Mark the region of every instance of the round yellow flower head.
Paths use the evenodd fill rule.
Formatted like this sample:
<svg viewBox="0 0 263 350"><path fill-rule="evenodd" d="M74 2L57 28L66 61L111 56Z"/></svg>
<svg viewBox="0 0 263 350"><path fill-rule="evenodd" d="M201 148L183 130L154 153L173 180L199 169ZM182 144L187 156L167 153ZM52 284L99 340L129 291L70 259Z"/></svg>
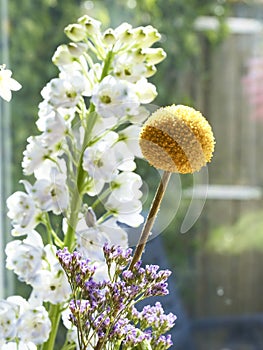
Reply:
<svg viewBox="0 0 263 350"><path fill-rule="evenodd" d="M163 107L155 111L147 120L141 130L139 142L143 154L150 164L157 168L167 171L180 173L184 174L188 173L192 173L199 170L211 160L213 154L215 141L211 127L208 122L199 111L187 106L181 105L173 105L171 106Z"/></svg>

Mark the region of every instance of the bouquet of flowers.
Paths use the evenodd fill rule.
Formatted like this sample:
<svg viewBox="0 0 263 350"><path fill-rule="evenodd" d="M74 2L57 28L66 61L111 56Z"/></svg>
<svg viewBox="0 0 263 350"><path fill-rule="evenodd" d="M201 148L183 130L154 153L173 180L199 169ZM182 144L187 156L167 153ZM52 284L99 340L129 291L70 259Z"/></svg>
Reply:
<svg viewBox="0 0 263 350"><path fill-rule="evenodd" d="M176 172L184 173L197 171L211 159L214 147L214 139L210 126L200 113L187 106L169 106L155 111L150 118L147 107L157 95L156 87L147 80L156 72L156 66L167 56L162 48L150 47L160 39L158 31L151 26L133 28L130 24L124 23L114 29L102 30L100 21L85 15L65 28L65 33L72 42L58 47L52 59L59 70L59 75L48 83L41 92L43 100L39 105L38 119L36 123L40 133L29 137L23 156L22 167L25 176L30 176L31 181L21 180L24 190L15 192L7 199L8 215L12 223L12 234L15 239L6 245L6 268L14 271L19 279L33 288L27 301L20 296L12 296L0 301L0 347L4 350L52 350L58 347L55 343L61 318L68 332L62 349L168 349L172 344L170 335L165 334L173 327L176 317L171 313L166 315L160 303L145 307L140 311L135 307L136 303L148 297L166 295L168 291L167 280L171 271L161 269L156 265L142 266L141 256L144 249L171 173ZM136 227L143 223L141 196L142 179L136 172L135 157L144 157L154 166L165 171L158 189L139 241L134 253L129 247L128 235L123 226ZM2 66L0 73L0 97L11 100L11 90L18 90L21 86L11 76L11 71Z"/></svg>

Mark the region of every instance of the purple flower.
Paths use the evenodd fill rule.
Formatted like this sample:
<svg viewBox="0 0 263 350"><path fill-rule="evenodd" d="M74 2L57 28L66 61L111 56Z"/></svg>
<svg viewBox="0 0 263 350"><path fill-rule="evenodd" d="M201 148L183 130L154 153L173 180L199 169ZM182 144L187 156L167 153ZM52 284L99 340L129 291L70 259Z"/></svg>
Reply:
<svg viewBox="0 0 263 350"><path fill-rule="evenodd" d="M159 301L153 306L147 306L140 312L134 307L137 301L153 296L169 294L167 280L170 274L170 270L159 270L159 265L147 265L143 269L141 261L137 262L132 270L126 269L131 259L131 249L126 250L118 246L110 246L106 243L103 248L105 259L111 274L108 280L96 282L93 278L95 270L94 266L77 252L69 253L67 249L59 250L57 256L66 273L72 288L73 299L70 303L70 320L77 328L80 337L83 341L88 343L92 333L102 342L121 343L132 348L140 344L146 348L150 346L159 350L169 348L172 343L170 335L164 336L173 326L176 318L172 313L166 315Z"/></svg>
<svg viewBox="0 0 263 350"><path fill-rule="evenodd" d="M156 345L160 346L161 344L162 348L163 349L167 349L171 346L173 345L172 338L171 340L171 335L169 334L167 335L162 335L157 339L156 344Z"/></svg>

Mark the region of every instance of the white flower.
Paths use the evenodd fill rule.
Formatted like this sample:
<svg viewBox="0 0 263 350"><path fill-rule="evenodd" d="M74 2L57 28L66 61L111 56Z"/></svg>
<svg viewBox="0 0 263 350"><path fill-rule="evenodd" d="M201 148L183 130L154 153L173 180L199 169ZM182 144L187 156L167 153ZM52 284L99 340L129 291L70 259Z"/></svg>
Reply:
<svg viewBox="0 0 263 350"><path fill-rule="evenodd" d="M136 227L140 225L144 220L143 216L140 214L142 209L142 205L140 201L137 199L133 199L135 200L125 202L121 201L114 196L116 195L110 195L106 203L105 202L105 207L113 214L117 221L127 224L129 226Z"/></svg>
<svg viewBox="0 0 263 350"><path fill-rule="evenodd" d="M29 230L34 228L36 224L36 217L38 213L34 202L30 195L26 193L21 191L17 191L10 196L7 200L8 216L12 221L12 225L17 229L22 228L20 229L25 229Z"/></svg>
<svg viewBox="0 0 263 350"><path fill-rule="evenodd" d="M119 78L134 83L140 79L144 74L146 72L146 68L144 63L142 62L136 62L135 58L132 52L125 52L125 53L121 55L117 55L115 58L113 66L114 68L114 75Z"/></svg>
<svg viewBox="0 0 263 350"><path fill-rule="evenodd" d="M148 82L146 78L141 78L135 85L135 90L141 104L147 104L153 101L157 95L156 86Z"/></svg>
<svg viewBox="0 0 263 350"><path fill-rule="evenodd" d="M110 129L116 126L116 120L118 120L114 117L106 118L102 118L102 117L98 115L96 121L96 122L92 130L92 137L96 138L100 136L105 133L105 131Z"/></svg>
<svg viewBox="0 0 263 350"><path fill-rule="evenodd" d="M128 145L131 146L133 141L128 142L128 135L123 133L119 136L116 132L111 131L94 144L85 150L83 160L83 168L88 172L91 177L91 179L87 193L92 196L100 193L103 188L105 183L111 182L120 171L132 171L136 168L136 164L134 161L134 155ZM119 137L121 141L118 141ZM132 128L130 131L133 132Z"/></svg>
<svg viewBox="0 0 263 350"><path fill-rule="evenodd" d="M89 184L87 190L87 194L92 197L93 197L100 194L104 187L105 183L105 181L101 179L96 179L92 178L89 180Z"/></svg>
<svg viewBox="0 0 263 350"><path fill-rule="evenodd" d="M75 327L69 319L69 316L71 312L68 306L62 313L62 320L63 324L67 329L67 339L69 343L74 343L76 347L77 350L79 350L78 339L78 335L76 325Z"/></svg>
<svg viewBox="0 0 263 350"><path fill-rule="evenodd" d="M26 343L31 342L37 345L44 342L48 339L51 328L51 322L48 316L48 313L44 306L40 306L35 308L26 310L21 316L18 321L17 328L17 334L20 339Z"/></svg>
<svg viewBox="0 0 263 350"><path fill-rule="evenodd" d="M141 126L133 125L131 125L126 128L120 131L119 134L119 139L126 144L126 145L131 152L137 157L142 157L142 153L139 144L139 135L141 130Z"/></svg>
<svg viewBox="0 0 263 350"><path fill-rule="evenodd" d="M101 22L87 15L84 15L78 19L78 23L82 25L85 28L86 34L87 35L91 37L96 36L100 36L101 33L100 32Z"/></svg>
<svg viewBox="0 0 263 350"><path fill-rule="evenodd" d="M12 340L14 338L19 338L19 345L14 346L12 341L2 346L1 349L11 350L36 350L35 344L40 344L47 340L48 338L51 327L51 323L48 316L48 313L45 308L41 306L34 308L23 298L19 296L13 296L1 301L0 302L0 339Z"/></svg>
<svg viewBox="0 0 263 350"><path fill-rule="evenodd" d="M93 64L91 68L88 67L86 59L84 57L80 56L78 60L78 62L74 62L70 65L65 65L62 67L60 67L61 72L60 74L60 78L65 77L75 76L79 75L83 81L82 80L83 86L83 91L78 91L84 96L90 96L93 94L93 90L100 80L102 72L102 64L97 63ZM62 107L60 106L58 110L59 111ZM69 109L68 105L67 107L66 105L67 109ZM75 106L75 105L71 107L71 108ZM56 108L57 110L57 105Z"/></svg>
<svg viewBox="0 0 263 350"><path fill-rule="evenodd" d="M63 270L57 269L53 269L52 271L44 270L40 270L35 276L31 283L33 289L31 297L40 301L49 302L53 304L57 304L67 300L69 298L71 290L66 277Z"/></svg>
<svg viewBox="0 0 263 350"><path fill-rule="evenodd" d="M115 31L111 28L108 28L107 30L103 32L102 36L102 40L103 44L107 47L110 47L112 49L114 44L116 43L116 38L114 32Z"/></svg>
<svg viewBox="0 0 263 350"><path fill-rule="evenodd" d="M17 306L19 311L18 316L19 318L30 306L30 305L28 301L22 297L18 295L12 295L14 296L9 296L6 300L11 303Z"/></svg>
<svg viewBox="0 0 263 350"><path fill-rule="evenodd" d="M58 112L54 111L53 110L50 114L42 118L39 118L37 122L36 123L39 130L43 132L42 137L42 142L45 147L49 147L49 148L56 144L60 142L61 140L65 135L67 128L66 123L64 119Z"/></svg>
<svg viewBox="0 0 263 350"><path fill-rule="evenodd" d="M0 67L0 97L9 102L11 100L12 96L11 92L12 90L15 91L19 90L22 87L15 79L11 78L12 74L12 71L4 68L6 67L3 65L1 66Z"/></svg>
<svg viewBox="0 0 263 350"><path fill-rule="evenodd" d="M26 149L23 153L24 157L22 163L23 171L25 175L29 175L33 173L35 169L36 169L41 165L44 160L50 156L51 152L51 150L43 146L44 142L43 138L40 134L39 136L31 136L27 139L28 143Z"/></svg>
<svg viewBox="0 0 263 350"><path fill-rule="evenodd" d="M19 307L13 303L9 301L5 300L0 300L0 339L10 339L16 336L16 325L19 314Z"/></svg>
<svg viewBox="0 0 263 350"><path fill-rule="evenodd" d="M20 296L16 295L9 297L5 300L0 300L0 345L2 340L10 340L17 337L17 325L18 321L21 316L29 307L29 303L25 299Z"/></svg>
<svg viewBox="0 0 263 350"><path fill-rule="evenodd" d="M65 33L72 41L77 42L83 40L86 36L86 31L84 26L80 24L70 24L64 29Z"/></svg>
<svg viewBox="0 0 263 350"><path fill-rule="evenodd" d="M42 89L41 94L44 99L48 101L49 104L57 108L59 107L70 108L75 106L79 101L80 97L85 91L85 79L82 74L78 71L71 74L65 74L61 73L59 77L53 79Z"/></svg>
<svg viewBox="0 0 263 350"><path fill-rule="evenodd" d="M79 221L76 228L77 242L77 247L78 251L86 257L94 261L104 261L103 246L105 243L109 243L111 245L120 245L123 247L127 247L128 245L127 233L117 224L116 219L112 218L108 220L101 224L95 223L90 228L82 217Z"/></svg>
<svg viewBox="0 0 263 350"><path fill-rule="evenodd" d="M135 170L136 166L136 164L134 161L134 155L123 141L120 141L113 145L112 149L110 150L114 152L115 164L116 169L118 169L124 171L131 171Z"/></svg>
<svg viewBox="0 0 263 350"><path fill-rule="evenodd" d="M47 117L50 113L54 111L58 113L62 116L66 123L68 127L69 127L72 120L74 119L75 115L75 111L76 107L74 106L70 108L58 107L55 108L49 104L47 100L43 100L43 101L39 103L38 108L39 108L38 115L40 119Z"/></svg>
<svg viewBox="0 0 263 350"><path fill-rule="evenodd" d="M134 43L132 32L132 26L127 23L123 23L114 29L109 28L107 31L105 31L102 39L104 44L109 47L111 43L112 45L111 50L112 48L113 52L118 52L122 49L128 49L128 47L132 46Z"/></svg>
<svg viewBox="0 0 263 350"><path fill-rule="evenodd" d="M79 70L80 68L79 64L75 61L87 50L87 44L83 43L71 43L67 45L64 44L59 46L58 46L52 58L52 61L55 65L60 66L70 65L76 63Z"/></svg>
<svg viewBox="0 0 263 350"><path fill-rule="evenodd" d="M51 211L57 215L63 212L67 208L69 199L68 189L65 183L53 182L52 179L48 180L44 179L40 179L34 184L33 189L35 197L36 203L37 201L41 210L46 212Z"/></svg>
<svg viewBox="0 0 263 350"><path fill-rule="evenodd" d="M134 37L135 43L135 45L137 45L142 48L144 48L152 46L153 44L154 43L160 40L161 36L157 30L153 26L149 25L148 25L144 27L141 26L133 29L132 32Z"/></svg>
<svg viewBox="0 0 263 350"><path fill-rule="evenodd" d="M124 248L128 248L128 239L126 231L119 226L115 218L110 218L103 223L98 226L99 230L105 234L108 238L108 243L111 245L119 245Z"/></svg>
<svg viewBox="0 0 263 350"><path fill-rule="evenodd" d="M92 261L104 260L104 257L102 248L104 244L108 241L108 239L102 232L101 233L97 227L81 227L81 221L80 221L76 230L77 240L77 249L83 256L88 258ZM85 226L84 222L83 223Z"/></svg>
<svg viewBox="0 0 263 350"><path fill-rule="evenodd" d="M34 175L37 180L42 179L50 180L51 177L54 182L57 182L54 180L58 177L56 176L58 175L63 177L63 181L66 181L67 173L67 168L66 163L64 159L57 158L55 162L49 159L45 159L38 168L35 169L34 174ZM55 173L53 173L53 172L56 168Z"/></svg>
<svg viewBox="0 0 263 350"><path fill-rule="evenodd" d="M54 246L48 245L44 247L45 253L45 260L43 260L42 267L36 274L30 283L33 287L33 291L31 297L34 302L39 301L50 302L54 304L60 303L68 300L69 296L71 292L70 286L64 272L61 267L56 257L56 247Z"/></svg>
<svg viewBox="0 0 263 350"><path fill-rule="evenodd" d="M166 57L167 56L165 52L162 48L146 48L142 50L142 55L143 53L145 55L145 59L148 64L153 65L157 64L164 60Z"/></svg>
<svg viewBox="0 0 263 350"><path fill-rule="evenodd" d="M117 173L117 168L116 163L115 154L112 148L113 144L118 140L118 134L112 131L110 131L96 143L85 150L83 160L83 168L88 172L90 176L97 180L104 182L109 182Z"/></svg>
<svg viewBox="0 0 263 350"><path fill-rule="evenodd" d="M32 196L42 211L52 211L57 215L63 212L68 207L69 197L68 188L66 184L66 178L64 174L59 172L56 167L51 167L48 178L41 178L37 180L32 188Z"/></svg>
<svg viewBox="0 0 263 350"><path fill-rule="evenodd" d="M142 181L141 177L137 174L132 172L123 172L119 174L118 174L111 183L111 196L115 196L116 199L121 202L128 202L133 200L134 199L138 199L142 196L142 192L138 189L142 186Z"/></svg>
<svg viewBox="0 0 263 350"><path fill-rule="evenodd" d="M18 345L16 342L9 342L2 345L1 350L37 350L37 346L34 343L30 342L26 343L22 341L19 341Z"/></svg>
<svg viewBox="0 0 263 350"><path fill-rule="evenodd" d="M43 247L43 243L40 235L36 231L32 231L28 233L27 238L22 241L20 240L16 240L9 242L6 246L5 252L7 256L6 263L6 268L12 270L19 276L19 280L24 281L28 284L32 280L38 271L41 267L42 263L42 258L44 254Z"/></svg>
<svg viewBox="0 0 263 350"><path fill-rule="evenodd" d="M112 76L107 76L93 89L93 95L91 100L94 104L98 113L104 118L113 117L120 118L125 116L129 114L136 114L138 108L140 104L137 96L135 92L132 84L124 80L118 79Z"/></svg>
<svg viewBox="0 0 263 350"><path fill-rule="evenodd" d="M145 107L141 106L140 106L137 111L137 114L132 115L128 115L128 119L131 123L136 124L140 124L144 122L148 117L150 113L149 112Z"/></svg>

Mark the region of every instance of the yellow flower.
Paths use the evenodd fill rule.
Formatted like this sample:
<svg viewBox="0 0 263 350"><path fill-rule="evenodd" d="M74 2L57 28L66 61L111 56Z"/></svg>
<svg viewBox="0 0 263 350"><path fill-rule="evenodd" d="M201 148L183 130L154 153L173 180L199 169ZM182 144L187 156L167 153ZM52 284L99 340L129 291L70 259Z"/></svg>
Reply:
<svg viewBox="0 0 263 350"><path fill-rule="evenodd" d="M213 154L215 141L211 127L208 122L199 111L187 106L181 105L173 105L171 106L163 107L154 112L145 123L141 130L139 142L143 154L150 164L157 168L167 171L180 173L184 174L188 173L192 173L199 170L211 160Z"/></svg>

